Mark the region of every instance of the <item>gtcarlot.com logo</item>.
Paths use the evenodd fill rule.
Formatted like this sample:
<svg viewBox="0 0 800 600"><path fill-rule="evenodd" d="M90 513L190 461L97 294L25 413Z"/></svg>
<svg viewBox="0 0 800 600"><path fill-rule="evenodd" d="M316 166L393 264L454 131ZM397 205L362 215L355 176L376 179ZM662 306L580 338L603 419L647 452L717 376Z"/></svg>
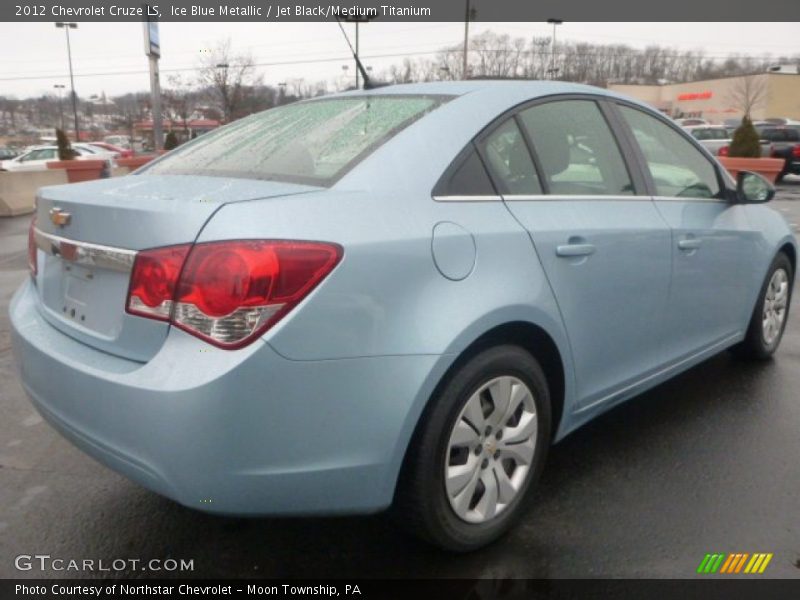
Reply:
<svg viewBox="0 0 800 600"><path fill-rule="evenodd" d="M698 574L763 574L773 557L773 553L733 553L727 554L723 553L705 554L705 556L696 570Z"/></svg>
<svg viewBox="0 0 800 600"><path fill-rule="evenodd" d="M15 568L20 571L41 570L91 572L163 571L194 571L194 559L158 559L118 558L110 560L100 559L87 559L59 558L41 554L35 555L23 555L15 557Z"/></svg>

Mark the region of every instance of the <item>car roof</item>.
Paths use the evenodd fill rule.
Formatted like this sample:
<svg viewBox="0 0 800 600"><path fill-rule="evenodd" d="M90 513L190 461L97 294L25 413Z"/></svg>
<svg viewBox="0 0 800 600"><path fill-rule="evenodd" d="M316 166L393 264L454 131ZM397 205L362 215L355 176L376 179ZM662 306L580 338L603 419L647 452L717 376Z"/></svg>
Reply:
<svg viewBox="0 0 800 600"><path fill-rule="evenodd" d="M583 84L555 81L511 80L468 80L429 82L393 85L366 90L354 90L310 100L304 102L324 101L328 99L404 95L450 96L450 99L404 129L369 155L355 168L343 176L337 185L341 187L354 186L374 187L379 180L384 187L392 185L385 174L385 164L403 164L406 171L415 173L421 189L429 190L458 153L487 126L502 115L529 101L560 95L584 94L602 98L619 99L640 107L649 114L659 114L653 107L635 99L609 90Z"/></svg>
<svg viewBox="0 0 800 600"><path fill-rule="evenodd" d="M464 100L473 99L480 101L490 101L496 105L506 101L509 109L521 102L551 95L574 94L589 94L624 99L643 106L647 105L630 97L602 88L583 84L545 80L505 80L478 79L474 80L423 82L391 85L365 90L352 90L319 98L346 97L366 95L438 95L453 96Z"/></svg>

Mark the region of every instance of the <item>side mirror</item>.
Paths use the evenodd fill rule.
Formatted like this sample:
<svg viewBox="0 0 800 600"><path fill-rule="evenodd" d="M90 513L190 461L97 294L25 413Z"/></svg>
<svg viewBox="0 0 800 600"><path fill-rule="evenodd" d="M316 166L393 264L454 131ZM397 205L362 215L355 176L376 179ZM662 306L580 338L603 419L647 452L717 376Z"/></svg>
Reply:
<svg viewBox="0 0 800 600"><path fill-rule="evenodd" d="M740 171L737 175L737 198L739 203L764 203L769 201L775 196L775 189L771 182L759 174L747 171Z"/></svg>

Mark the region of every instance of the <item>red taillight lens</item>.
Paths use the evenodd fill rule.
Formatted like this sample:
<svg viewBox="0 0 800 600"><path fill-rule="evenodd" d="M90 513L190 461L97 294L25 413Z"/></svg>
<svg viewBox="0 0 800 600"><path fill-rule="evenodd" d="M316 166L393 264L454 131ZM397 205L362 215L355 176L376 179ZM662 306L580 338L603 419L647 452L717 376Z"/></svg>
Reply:
<svg viewBox="0 0 800 600"><path fill-rule="evenodd" d="M793 158L795 158L800 159L800 144L797 144L793 146L792 150L792 154Z"/></svg>
<svg viewBox="0 0 800 600"><path fill-rule="evenodd" d="M36 217L34 216L31 221L28 234L28 263L29 269L33 277L37 276L38 270L37 248L35 238Z"/></svg>
<svg viewBox="0 0 800 600"><path fill-rule="evenodd" d="M727 157L729 154L729 146L723 146L719 149L718 153L718 157L719 156Z"/></svg>
<svg viewBox="0 0 800 600"><path fill-rule="evenodd" d="M237 348L247 344L267 330L295 306L337 265L343 253L340 246L328 243L283 241L242 240L206 243L153 250L140 253L135 262L128 302L128 312L146 317L168 320L179 327L220 347Z"/></svg>
<svg viewBox="0 0 800 600"><path fill-rule="evenodd" d="M127 303L127 309L129 313L156 319L168 321L170 317L178 278L185 259L192 245L181 245L139 252L136 257L132 273Z"/></svg>

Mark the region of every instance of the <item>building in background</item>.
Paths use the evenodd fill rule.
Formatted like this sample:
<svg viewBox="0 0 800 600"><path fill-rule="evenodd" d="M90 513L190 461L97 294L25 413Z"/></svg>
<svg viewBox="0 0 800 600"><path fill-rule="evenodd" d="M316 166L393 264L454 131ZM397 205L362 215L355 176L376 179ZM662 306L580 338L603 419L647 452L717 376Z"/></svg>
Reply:
<svg viewBox="0 0 800 600"><path fill-rule="evenodd" d="M793 73L784 71L673 84L667 83L658 85L608 84L609 89L628 95L647 103L673 118L690 117L700 117L712 123L721 123L740 120L743 115L742 97L747 87L751 96L758 91L759 97L752 107L751 116L755 121L772 117L784 117L800 121L800 75L795 68Z"/></svg>

